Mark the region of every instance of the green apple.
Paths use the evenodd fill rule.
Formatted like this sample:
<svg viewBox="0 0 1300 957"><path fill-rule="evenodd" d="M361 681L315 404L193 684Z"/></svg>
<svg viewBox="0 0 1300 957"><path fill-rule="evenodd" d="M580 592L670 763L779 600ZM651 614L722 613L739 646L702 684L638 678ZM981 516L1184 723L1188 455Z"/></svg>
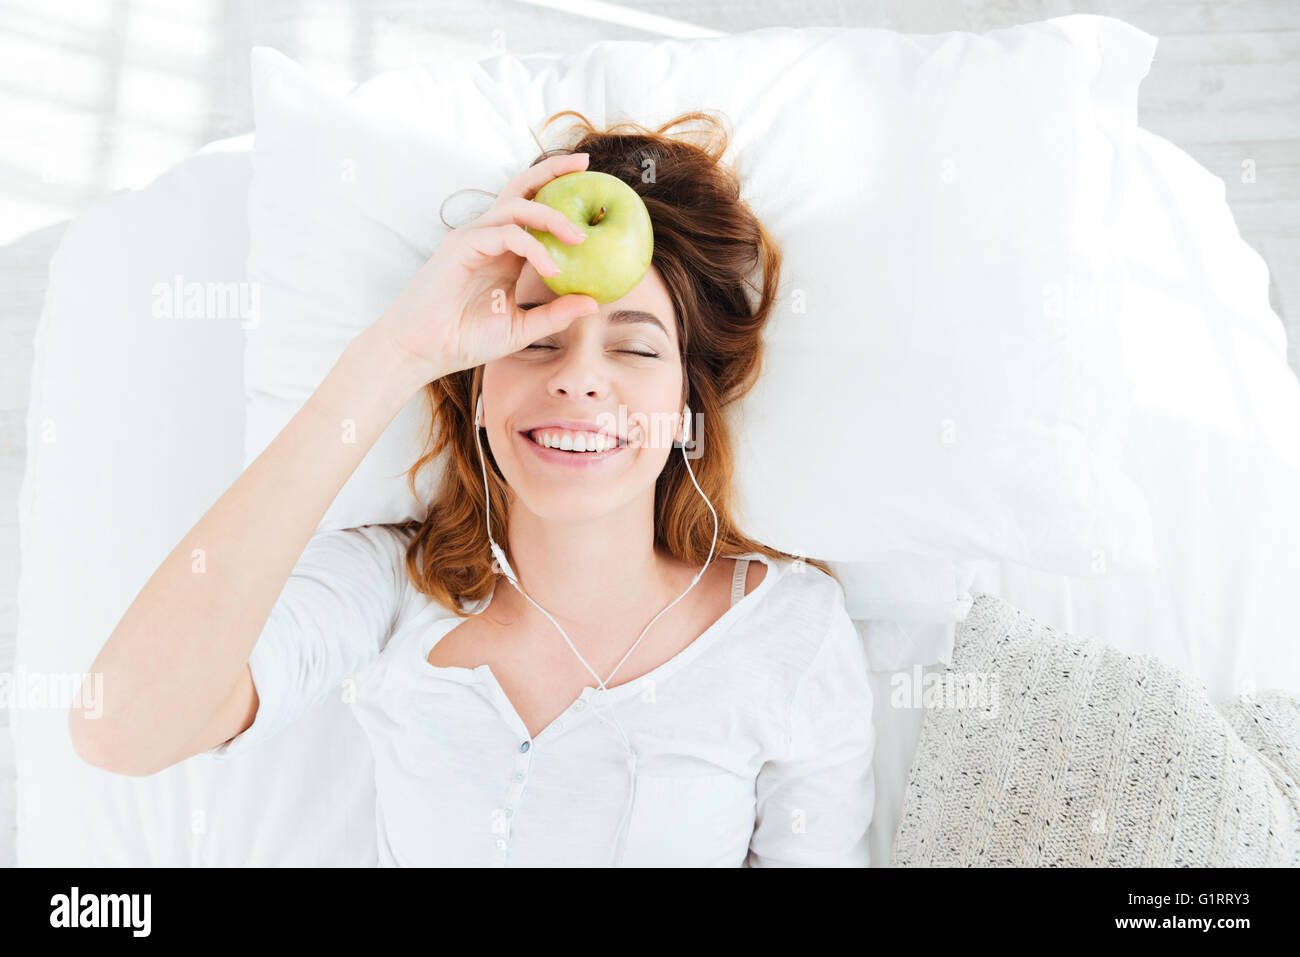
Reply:
<svg viewBox="0 0 1300 957"><path fill-rule="evenodd" d="M543 230L528 228L528 232L540 241L561 270L555 277L540 276L544 283L558 295L579 294L590 296L600 304L619 300L638 284L649 269L653 252L653 231L650 217L643 201L632 187L615 176L597 171L578 171L560 176L546 183L533 197L534 201L558 210L587 234L587 239L574 246Z"/></svg>

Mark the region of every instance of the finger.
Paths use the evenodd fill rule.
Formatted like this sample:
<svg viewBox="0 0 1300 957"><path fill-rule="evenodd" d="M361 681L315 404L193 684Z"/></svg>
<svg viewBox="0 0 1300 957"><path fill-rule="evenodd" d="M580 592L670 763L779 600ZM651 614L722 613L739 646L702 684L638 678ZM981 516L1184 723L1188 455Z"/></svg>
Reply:
<svg viewBox="0 0 1300 957"><path fill-rule="evenodd" d="M497 205L483 215L476 225L489 226L501 225L512 222L553 234L566 243L577 244L585 239L585 232L561 211L532 200L515 197Z"/></svg>
<svg viewBox="0 0 1300 957"><path fill-rule="evenodd" d="M512 252L530 262L540 275L550 277L558 275L559 268L539 240L532 236L522 227L516 224L507 224L499 226L478 227L466 231L462 237L468 253L467 267L474 268L485 261Z"/></svg>
<svg viewBox="0 0 1300 957"><path fill-rule="evenodd" d="M598 312L599 304L591 296L576 294L566 294L546 303L527 310L519 311L521 334L520 348L566 328L577 318Z"/></svg>
<svg viewBox="0 0 1300 957"><path fill-rule="evenodd" d="M554 155L523 171L509 182L499 194L499 198L520 198L531 199L534 193L552 179L570 172L585 170L588 164L588 154L584 153Z"/></svg>

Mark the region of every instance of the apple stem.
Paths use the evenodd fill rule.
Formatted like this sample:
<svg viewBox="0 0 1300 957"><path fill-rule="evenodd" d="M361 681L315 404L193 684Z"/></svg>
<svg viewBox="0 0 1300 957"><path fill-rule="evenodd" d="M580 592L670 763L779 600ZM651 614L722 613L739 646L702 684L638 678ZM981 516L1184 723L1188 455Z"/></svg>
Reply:
<svg viewBox="0 0 1300 957"><path fill-rule="evenodd" d="M588 224L592 226L596 225L604 216L606 212L606 207L602 205L598 213Z"/></svg>

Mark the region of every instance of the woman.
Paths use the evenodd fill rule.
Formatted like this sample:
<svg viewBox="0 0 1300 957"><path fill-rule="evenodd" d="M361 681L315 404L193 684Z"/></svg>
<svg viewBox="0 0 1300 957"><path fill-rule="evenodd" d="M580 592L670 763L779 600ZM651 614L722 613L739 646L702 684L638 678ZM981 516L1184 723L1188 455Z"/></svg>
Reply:
<svg viewBox="0 0 1300 957"><path fill-rule="evenodd" d="M355 712L375 750L380 865L866 865L865 834L873 808L871 701L865 655L838 583L823 562L800 560L744 537L733 518L731 435L722 411L751 389L761 370L761 333L776 298L781 256L721 161L727 137L708 115L695 112L652 131L627 124L599 132L585 122L573 151L542 156L504 188L486 214L450 234L389 309L351 343L305 406L178 545L134 601L89 670L104 674L106 709L98 721L70 714L74 743L83 760L120 774L151 774L198 753L229 757L271 736L344 681L355 680ZM528 226L578 244L582 234L560 213L530 200L546 181L581 169L599 169L632 184L647 205L655 235L654 263L639 285L615 303L552 293L539 277L557 268ZM393 417L421 387L431 400L430 442L408 479L446 454L444 479L424 521L312 534L335 496ZM713 132L701 146L667 132L694 121ZM598 431L619 444L605 451L579 451ZM752 306L748 278L760 267L763 275ZM340 442L338 423L347 420L356 441Z"/></svg>

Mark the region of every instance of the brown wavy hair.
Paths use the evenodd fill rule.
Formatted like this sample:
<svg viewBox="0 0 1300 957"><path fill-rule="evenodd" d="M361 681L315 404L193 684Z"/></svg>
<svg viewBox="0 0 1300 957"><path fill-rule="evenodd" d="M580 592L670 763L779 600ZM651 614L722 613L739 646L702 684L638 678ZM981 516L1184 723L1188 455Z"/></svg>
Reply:
<svg viewBox="0 0 1300 957"><path fill-rule="evenodd" d="M696 480L717 511L718 535L714 558L757 552L773 559L799 559L838 580L826 562L779 551L745 536L735 522L733 437L722 411L752 390L764 366L762 333L776 301L782 258L779 246L740 196L740 179L722 160L732 134L725 120L704 111L685 112L654 130L627 121L597 131L584 115L568 109L549 117L542 129L564 116L575 118L571 145L542 150L530 167L556 154L583 152L590 154L588 169L615 175L637 191L650 214L654 238L652 262L661 274L675 309L679 349L696 438L707 451L692 463ZM482 365L440 377L424 386L431 412L423 453L408 472L408 485L417 498L416 475L448 452L441 482L426 519L403 525L414 532L406 553L406 568L416 588L459 616L455 600L479 601L491 593L497 573L486 536L486 505L472 417L484 370ZM713 516L694 486L680 455L670 455L655 487L655 544L689 565L703 565L713 538ZM509 522L507 484L484 442L496 538L511 559L505 534ZM681 127L685 135L668 135Z"/></svg>

